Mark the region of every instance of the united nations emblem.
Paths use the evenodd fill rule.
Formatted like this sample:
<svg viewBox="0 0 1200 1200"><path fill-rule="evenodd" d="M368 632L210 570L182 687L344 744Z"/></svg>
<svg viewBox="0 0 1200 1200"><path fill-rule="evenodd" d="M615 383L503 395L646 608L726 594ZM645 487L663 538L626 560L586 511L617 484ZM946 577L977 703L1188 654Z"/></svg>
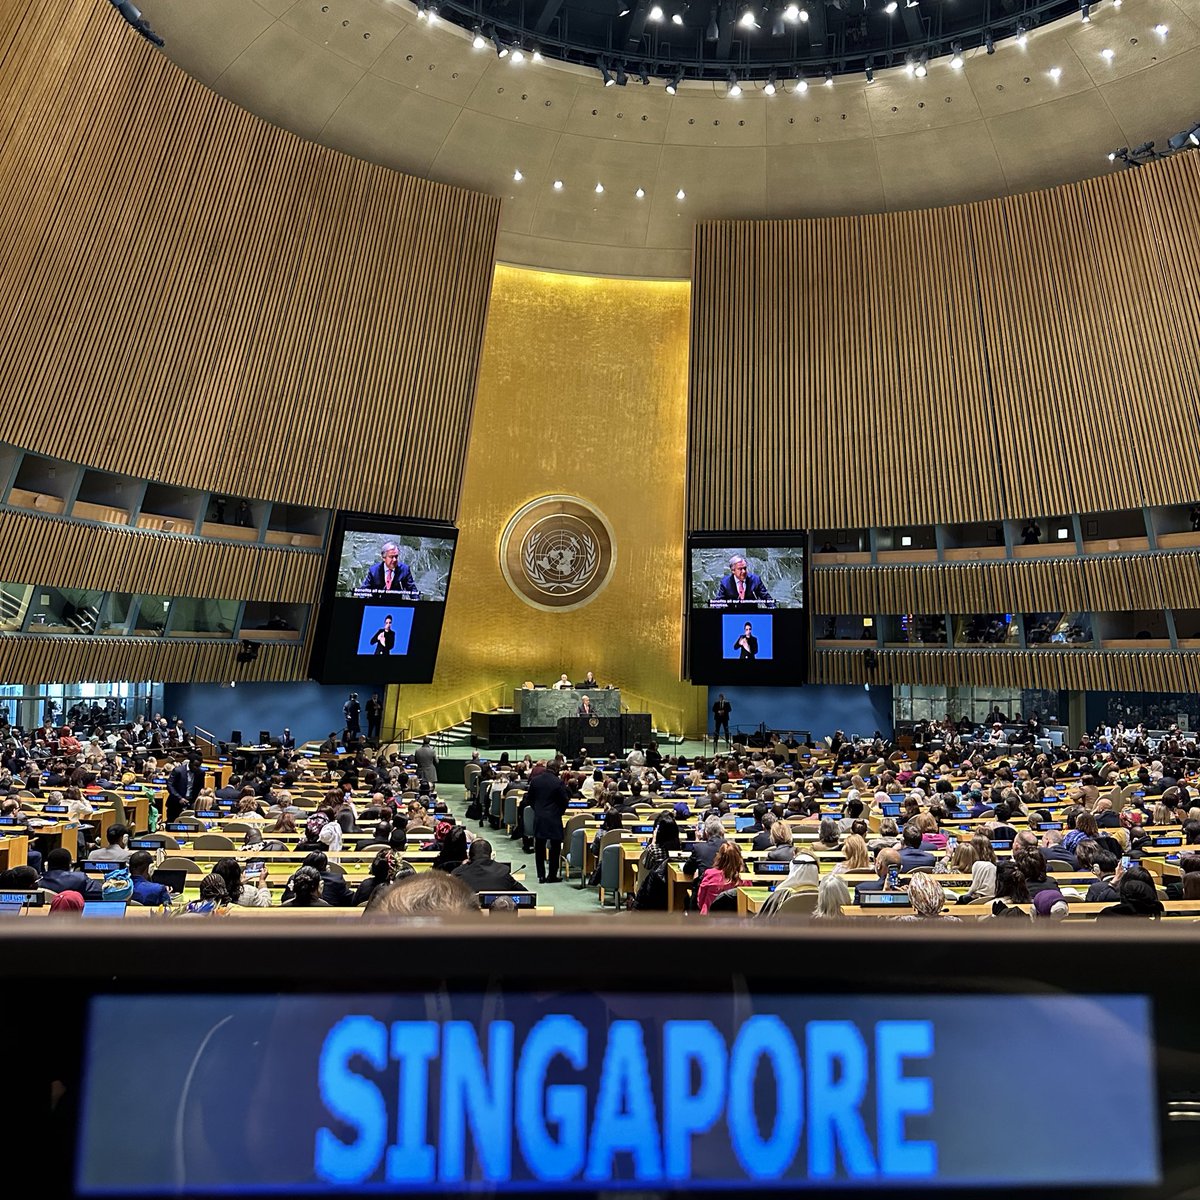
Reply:
<svg viewBox="0 0 1200 1200"><path fill-rule="evenodd" d="M606 519L596 508L577 497L554 495L542 497L523 506L508 522L500 541L500 565L506 580L515 593L532 607L552 611L564 611L584 606L607 585L615 566L615 539Z"/></svg>

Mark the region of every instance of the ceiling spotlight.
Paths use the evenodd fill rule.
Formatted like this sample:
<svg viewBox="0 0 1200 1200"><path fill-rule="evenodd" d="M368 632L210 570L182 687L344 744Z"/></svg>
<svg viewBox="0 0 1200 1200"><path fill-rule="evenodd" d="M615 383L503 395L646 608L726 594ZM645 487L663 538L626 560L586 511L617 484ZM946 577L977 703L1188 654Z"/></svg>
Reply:
<svg viewBox="0 0 1200 1200"><path fill-rule="evenodd" d="M1136 156L1143 157L1152 155L1155 147L1155 142L1151 140L1143 143L1137 147L1133 149L1132 154Z"/></svg>
<svg viewBox="0 0 1200 1200"><path fill-rule="evenodd" d="M764 87L765 94L769 96L775 96L777 89L777 72L773 69L769 74L768 79Z"/></svg>
<svg viewBox="0 0 1200 1200"><path fill-rule="evenodd" d="M888 15L892 15L897 11L898 5L897 0L888 0L883 9L884 13Z"/></svg>
<svg viewBox="0 0 1200 1200"><path fill-rule="evenodd" d="M795 22L800 19L800 11L799 6L793 2L786 5L784 12L784 16L788 21Z"/></svg>
<svg viewBox="0 0 1200 1200"><path fill-rule="evenodd" d="M473 46L477 50L486 48L487 40L484 36L480 27L474 27Z"/></svg>
<svg viewBox="0 0 1200 1200"><path fill-rule="evenodd" d="M919 6L919 0L906 0L906 8L910 9Z"/></svg>
<svg viewBox="0 0 1200 1200"><path fill-rule="evenodd" d="M872 59L868 59L865 65L865 74L866 82L869 84L874 82L874 78L873 57Z"/></svg>
<svg viewBox="0 0 1200 1200"><path fill-rule="evenodd" d="M605 62L601 61L598 65L601 76L605 87L610 87L615 85L616 81Z"/></svg>
<svg viewBox="0 0 1200 1200"><path fill-rule="evenodd" d="M646 64L640 64L637 70L638 78L643 86L648 86L650 82L650 78Z"/></svg>
<svg viewBox="0 0 1200 1200"><path fill-rule="evenodd" d="M543 61L543 56L540 50L540 48L535 46L533 49L531 57L534 63L539 63Z"/></svg>
<svg viewBox="0 0 1200 1200"><path fill-rule="evenodd" d="M1091 19L1090 14L1090 4L1085 0L1081 0L1080 8L1081 20L1084 23L1090 23Z"/></svg>
<svg viewBox="0 0 1200 1200"><path fill-rule="evenodd" d="M1049 69L1049 74L1052 80L1057 81L1061 78L1062 71L1060 67L1055 66Z"/></svg>
<svg viewBox="0 0 1200 1200"><path fill-rule="evenodd" d="M1113 7L1118 8L1122 7L1122 0L1113 0Z"/></svg>
<svg viewBox="0 0 1200 1200"><path fill-rule="evenodd" d="M715 42L719 40L719 31L716 5L714 4L710 11L709 19L706 28L705 37L706 41Z"/></svg>
<svg viewBox="0 0 1200 1200"><path fill-rule="evenodd" d="M994 38L990 30L984 30L983 39L986 52L989 55L993 55L995 52Z"/></svg>
<svg viewBox="0 0 1200 1200"><path fill-rule="evenodd" d="M595 186L594 190L596 194L603 194L605 190L602 182L598 181Z"/></svg>
<svg viewBox="0 0 1200 1200"><path fill-rule="evenodd" d="M681 187L676 194L676 198L679 202L685 200L685 192Z"/></svg>
<svg viewBox="0 0 1200 1200"><path fill-rule="evenodd" d="M564 185L561 179L554 180L552 185L554 190L559 191L563 190Z"/></svg>
<svg viewBox="0 0 1200 1200"><path fill-rule="evenodd" d="M524 177L522 173L519 168L514 170L513 179L516 183L522 181Z"/></svg>
<svg viewBox="0 0 1200 1200"><path fill-rule="evenodd" d="M683 77L683 72L677 70L670 78L666 84L666 92L672 96L676 94Z"/></svg>
<svg viewBox="0 0 1200 1200"><path fill-rule="evenodd" d="M507 46L501 41L498 33L494 30L490 38L495 49L498 57L502 59L508 56L509 50Z"/></svg>
<svg viewBox="0 0 1200 1200"><path fill-rule="evenodd" d="M628 82L628 77L623 64L617 64L615 71L615 79L617 86L625 87Z"/></svg>
<svg viewBox="0 0 1200 1200"><path fill-rule="evenodd" d="M1153 28L1155 33L1160 36L1164 36L1169 32L1169 28L1166 24L1160 23Z"/></svg>
<svg viewBox="0 0 1200 1200"><path fill-rule="evenodd" d="M1168 146L1171 151L1177 152L1183 150L1189 145L1192 135L1190 131L1184 130L1168 138Z"/></svg>
<svg viewBox="0 0 1200 1200"><path fill-rule="evenodd" d="M671 22L677 26L683 26L684 22L684 19L682 11L676 10L671 17Z"/></svg>
<svg viewBox="0 0 1200 1200"><path fill-rule="evenodd" d="M807 23L810 18L809 14L807 10L802 8L800 11L799 18L802 23Z"/></svg>
<svg viewBox="0 0 1200 1200"><path fill-rule="evenodd" d="M641 199L645 197L645 193L644 188L638 187L635 192L635 196L637 199Z"/></svg>
<svg viewBox="0 0 1200 1200"><path fill-rule="evenodd" d="M905 56L905 71L910 77L914 75L915 71L915 61L911 53Z"/></svg>
<svg viewBox="0 0 1200 1200"><path fill-rule="evenodd" d="M807 80L801 75L797 80L794 90L796 94L803 94L807 92L809 86Z"/></svg>
<svg viewBox="0 0 1200 1200"><path fill-rule="evenodd" d="M927 76L928 51L923 51L920 56L914 68L914 73L917 78L923 78Z"/></svg>
<svg viewBox="0 0 1200 1200"><path fill-rule="evenodd" d="M961 44L956 42L952 46L952 54L949 63L952 69L961 70L964 65L964 59L962 53Z"/></svg>
<svg viewBox="0 0 1200 1200"><path fill-rule="evenodd" d="M648 20L657 22L662 20L664 15L662 7L656 3L651 7L647 17Z"/></svg>
<svg viewBox="0 0 1200 1200"><path fill-rule="evenodd" d="M525 58L524 51L518 46L513 48L510 56L512 64L519 64L523 62Z"/></svg>
<svg viewBox="0 0 1200 1200"><path fill-rule="evenodd" d="M1024 47L1027 43L1027 37L1028 33L1027 28L1023 22L1019 22L1016 28L1016 35L1015 40L1018 45Z"/></svg>
<svg viewBox="0 0 1200 1200"><path fill-rule="evenodd" d="M746 5L743 10L739 18L739 24L745 28L758 28L757 16L752 5Z"/></svg>
<svg viewBox="0 0 1200 1200"><path fill-rule="evenodd" d="M727 95L734 98L739 97L742 93L742 89L737 79L736 73L731 70L728 74L728 88Z"/></svg>
<svg viewBox="0 0 1200 1200"><path fill-rule="evenodd" d="M1196 124L1188 133L1188 139L1192 146L1200 146L1200 124Z"/></svg>
<svg viewBox="0 0 1200 1200"><path fill-rule="evenodd" d="M618 13L618 18L623 18L630 15L631 9L627 3L625 3Z"/></svg>
<svg viewBox="0 0 1200 1200"><path fill-rule="evenodd" d="M1101 50L1100 54L1106 61L1111 62L1115 56L1115 52L1110 48L1107 47Z"/></svg>
<svg viewBox="0 0 1200 1200"><path fill-rule="evenodd" d="M833 87L833 72L831 67L827 67L825 70L824 83L826 87Z"/></svg>
<svg viewBox="0 0 1200 1200"><path fill-rule="evenodd" d="M1121 149L1110 151L1107 157L1110 163L1115 161L1119 157L1123 157L1128 153L1127 148L1121 148Z"/></svg>

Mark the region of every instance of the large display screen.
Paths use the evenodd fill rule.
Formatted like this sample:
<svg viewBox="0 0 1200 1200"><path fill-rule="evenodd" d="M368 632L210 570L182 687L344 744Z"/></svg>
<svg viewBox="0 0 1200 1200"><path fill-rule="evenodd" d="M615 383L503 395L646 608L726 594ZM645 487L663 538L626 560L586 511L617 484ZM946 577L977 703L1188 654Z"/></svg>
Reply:
<svg viewBox="0 0 1200 1200"><path fill-rule="evenodd" d="M807 674L807 547L804 533L759 533L695 533L688 538L687 556L689 608L688 625L688 674L695 683L796 685L804 682Z"/></svg>
<svg viewBox="0 0 1200 1200"><path fill-rule="evenodd" d="M1154 1185L1160 1178L1151 1007L1146 996L1019 995L875 996L723 995L517 992L489 993L172 997L166 1021L161 997L99 996L90 1003L75 1189L79 1195L232 1195L494 1191L779 1190L858 1185L936 1188ZM1060 1103L1031 1093L1029 1071L1014 1068L1011 1040L995 1031L1020 1031L1020 1061L1039 1070L1082 1036L1103 1049L1103 1071L1112 1088L1081 1087ZM138 1029L138 1060L155 1065L147 1086L113 1088L128 1078L128 1030ZM128 1130L138 1130L136 1153L128 1145Z"/></svg>
<svg viewBox="0 0 1200 1200"><path fill-rule="evenodd" d="M449 526L358 514L340 514L334 524L321 613L312 660L312 677L327 683L427 682L432 679L458 532Z"/></svg>

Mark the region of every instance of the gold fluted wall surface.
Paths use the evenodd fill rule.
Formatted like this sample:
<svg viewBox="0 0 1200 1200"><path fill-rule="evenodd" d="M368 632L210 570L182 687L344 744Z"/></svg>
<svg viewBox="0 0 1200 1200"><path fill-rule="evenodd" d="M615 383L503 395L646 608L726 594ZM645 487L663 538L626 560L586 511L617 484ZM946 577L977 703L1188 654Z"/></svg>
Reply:
<svg viewBox="0 0 1200 1200"><path fill-rule="evenodd" d="M285 548L245 546L133 529L82 524L66 519L0 510L0 581L31 583L56 587L113 590L137 593L315 604L320 585L324 556Z"/></svg>
<svg viewBox="0 0 1200 1200"><path fill-rule="evenodd" d="M817 568L812 571L812 606L815 613L894 614L1079 611L1121 611L1200 607L1200 553L1179 551L1062 559L958 564Z"/></svg>
<svg viewBox="0 0 1200 1200"><path fill-rule="evenodd" d="M1200 154L1182 154L1150 166L1042 192L933 211L823 220L704 223L695 230L689 408L689 526L693 528L841 528L982 520L1188 502L1200 495L1200 458L1163 454L1161 441L1137 436L1155 428L1193 439L1200 424L1200 279L1187 248L1200 242Z"/></svg>
<svg viewBox="0 0 1200 1200"><path fill-rule="evenodd" d="M1003 651L974 650L966 652L935 650L876 651L874 668L862 648L851 650L821 650L813 652L811 679L815 683L896 684L961 687L972 686L1098 690L1187 692L1200 689L1200 652L1055 651L1051 650Z"/></svg>
<svg viewBox="0 0 1200 1200"><path fill-rule="evenodd" d="M0 1L0 389L6 398L3 439L28 449L158 481L310 505L381 510L450 520L456 514L494 257L498 199L405 176L301 140L223 100L189 77L135 33L109 4L92 0Z"/></svg>
<svg viewBox="0 0 1200 1200"><path fill-rule="evenodd" d="M497 267L460 513L460 536L434 684L389 689L389 718L402 727L432 727L442 723L440 713L459 719L456 701L478 693L483 708L496 687L595 671L599 680L620 685L636 707L647 701L662 727L702 729L706 691L680 682L688 313L688 285L576 277ZM530 608L510 590L499 568L499 538L513 513L533 498L556 493L576 494L604 512L616 536L616 568L608 587L589 604L572 612L548 613Z"/></svg>

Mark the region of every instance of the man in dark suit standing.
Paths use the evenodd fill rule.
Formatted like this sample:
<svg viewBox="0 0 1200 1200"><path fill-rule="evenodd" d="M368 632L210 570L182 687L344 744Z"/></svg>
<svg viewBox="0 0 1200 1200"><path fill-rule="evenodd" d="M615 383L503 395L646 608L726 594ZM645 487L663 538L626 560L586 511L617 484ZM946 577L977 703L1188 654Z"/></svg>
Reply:
<svg viewBox="0 0 1200 1200"><path fill-rule="evenodd" d="M567 809L569 801L567 792L559 776L559 761L555 758L547 764L544 770L531 775L527 791L527 801L533 808L534 853L538 882L560 883L559 870L562 844L564 836L563 815Z"/></svg>
<svg viewBox="0 0 1200 1200"><path fill-rule="evenodd" d="M749 571L747 561L743 556L735 555L729 560L730 573L722 578L716 596L717 600L734 603L745 602L758 602L773 604L773 600L759 575Z"/></svg>
<svg viewBox="0 0 1200 1200"><path fill-rule="evenodd" d="M752 660L756 658L758 650L758 640L752 631L752 626L751 622L746 622L743 633L734 644L734 649L739 650L739 660Z"/></svg>
<svg viewBox="0 0 1200 1200"><path fill-rule="evenodd" d="M374 645L374 655L390 655L395 643L395 633L392 627L393 618L390 614L384 617L384 626L373 634L371 640Z"/></svg>
<svg viewBox="0 0 1200 1200"><path fill-rule="evenodd" d="M408 565L400 561L398 548L395 543L386 542L381 549L381 561L370 568L360 586L362 590L381 592L403 593L412 599L419 599L419 593Z"/></svg>
<svg viewBox="0 0 1200 1200"><path fill-rule="evenodd" d="M451 873L465 881L476 893L486 891L525 891L524 886L514 879L507 865L494 861L492 846L486 839L476 838L470 846L467 862L454 869Z"/></svg>
<svg viewBox="0 0 1200 1200"><path fill-rule="evenodd" d="M377 744L380 737L383 706L378 693L374 693L366 703L367 739L373 743Z"/></svg>
<svg viewBox="0 0 1200 1200"><path fill-rule="evenodd" d="M722 692L712 706L712 711L714 718L714 743L718 742L722 728L724 728L727 743L731 745L729 722L731 711L731 705Z"/></svg>
<svg viewBox="0 0 1200 1200"><path fill-rule="evenodd" d="M205 774L199 754L192 753L188 759L174 767L168 776L167 785L167 822L174 822L184 809L192 808L196 799L204 785Z"/></svg>

